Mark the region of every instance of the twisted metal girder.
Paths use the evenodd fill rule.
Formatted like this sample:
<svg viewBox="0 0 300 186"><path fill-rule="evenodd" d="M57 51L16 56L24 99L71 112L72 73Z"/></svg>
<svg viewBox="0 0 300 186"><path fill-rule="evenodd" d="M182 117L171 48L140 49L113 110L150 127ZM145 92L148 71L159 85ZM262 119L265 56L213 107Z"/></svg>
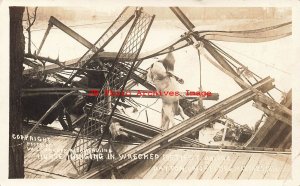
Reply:
<svg viewBox="0 0 300 186"><path fill-rule="evenodd" d="M92 154L87 152L91 149L99 149L105 133L108 129L114 112L121 97L108 96L104 93L107 89L123 91L132 71L138 56L145 40L154 18L140 9L135 11L134 20L114 62L112 63L104 85L101 89L95 103L93 105L87 114L87 120L82 127L72 146L70 153L71 155L75 155L75 159L70 159L74 167L75 167L79 174L88 170L92 166L93 159L90 158ZM125 61L119 60L125 56L128 60ZM97 111L92 108L98 107Z"/></svg>

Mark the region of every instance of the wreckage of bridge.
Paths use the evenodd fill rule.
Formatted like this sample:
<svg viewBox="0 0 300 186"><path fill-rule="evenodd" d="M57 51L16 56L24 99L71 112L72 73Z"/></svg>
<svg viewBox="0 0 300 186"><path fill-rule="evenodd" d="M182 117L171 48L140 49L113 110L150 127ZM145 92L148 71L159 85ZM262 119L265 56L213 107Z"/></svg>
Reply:
<svg viewBox="0 0 300 186"><path fill-rule="evenodd" d="M191 178L228 178L235 179L266 178L285 179L290 177L291 159L290 161L292 107L291 90L285 93L281 102L276 102L268 92L275 88L274 81L271 77L260 77L213 43L214 40L236 42L266 42L291 35L291 21L255 30L233 31L197 31L194 25L187 17L179 7L173 7L169 8L183 24L187 30L178 39L164 46L145 53L140 53L155 17L146 12L141 8L126 7L95 43L91 43L86 39L54 17L50 17L48 27L36 53L32 54L25 54L24 64L30 67L24 70L23 75L28 84L24 85L22 92L24 105L29 104L32 108L36 104L44 104L35 110L24 110L28 119L36 121L31 125L26 125L24 129L27 135L51 138L51 149L59 148L68 149L61 159L40 159L36 157L38 153L38 147L29 148L25 146L25 170L27 178L156 178L186 179ZM139 67L144 60L178 50L191 45L198 51L198 55L205 58L222 73L227 75L241 87L240 91L208 108L203 108L203 101L209 100L218 100L218 93L214 93L209 97L200 98L191 96L187 97L182 96L180 103L186 113L190 118L167 130L163 130L143 122L131 118L118 111L118 106L131 107L135 104L130 96L120 97L104 96L105 89L119 90L131 90L137 83L149 90L155 90L154 86L146 80L147 71ZM251 101L253 101L253 106L263 112L266 119L256 131L252 133L244 144L239 147L208 145L193 139L193 134L214 122L219 121L232 111ZM81 58L63 61L39 55L53 26L60 29L87 49ZM106 52L105 48L122 30L126 30L127 34L118 52ZM126 133L131 137L125 141L113 139L109 131L110 123L119 122L118 130ZM58 119L65 130L58 130L44 126ZM172 156L177 154L182 156L195 155L189 159L180 158L174 162L162 157ZM156 170L157 166L169 167L173 166L188 167L188 169ZM216 168L220 164L234 168L230 170L212 169L213 164ZM96 96L90 97L87 90L96 90L100 93ZM150 159L128 158L121 158L125 155L129 157L142 156ZM257 171L256 167L262 166L269 167L262 172ZM231 157L226 160L217 160L217 156ZM96 157L100 148L103 158ZM161 158L148 158L157 153ZM49 82L48 77L55 79L55 83ZM252 74L252 80L245 73ZM233 169L239 166L244 169ZM204 169L197 169L200 165Z"/></svg>

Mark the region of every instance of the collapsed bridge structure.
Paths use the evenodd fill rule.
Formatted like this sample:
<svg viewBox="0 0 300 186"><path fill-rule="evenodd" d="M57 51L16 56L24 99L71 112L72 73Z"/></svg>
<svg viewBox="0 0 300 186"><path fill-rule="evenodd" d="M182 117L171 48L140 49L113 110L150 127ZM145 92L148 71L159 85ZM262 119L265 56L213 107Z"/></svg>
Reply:
<svg viewBox="0 0 300 186"><path fill-rule="evenodd" d="M183 24L187 30L179 39L155 50L141 53L142 48L155 17L146 12L141 8L126 7L117 18L95 43L90 42L54 17L50 17L49 25L36 54L26 54L24 64L31 67L24 70L24 77L45 75L50 76L60 82L60 86L44 87L45 80L43 86L35 87L30 86L23 89L23 98L52 95L61 98L52 104L33 126L25 129L28 135L43 135L53 139L53 143L57 144L62 143L63 148L68 150L62 154L64 159L32 161L39 152L38 147L25 147L26 154L25 165L28 177L109 178L176 178L180 179L189 178L208 178L213 179L228 178L235 179L264 178L285 179L290 177L291 120L292 116L291 90L280 103L276 102L268 92L275 88L272 77L261 78L212 42L214 40L236 42L266 42L291 35L291 22L284 23L254 30L236 31L197 31L194 25L187 17L179 7L173 7L169 8ZM122 97L104 96L104 91L108 89L125 91L131 89L138 83L150 90L155 90L154 86L146 80L146 70L139 67L142 62L147 59L181 49L193 45L199 56L205 57L211 64L234 80L241 87L240 91L208 108L203 108L202 102L208 99L218 100L218 93L213 93L213 97L199 98L182 96L181 104L186 114L191 117L166 131L126 116L119 111L118 106L130 107L133 103L130 97ZM253 106L264 112L267 119L244 145L237 147L208 145L193 139L193 133L200 130L250 101L254 102ZM39 55L50 31L54 25L66 33L88 49L80 58L63 62ZM109 128L112 122L120 122L119 130L128 134L133 137L125 143L114 140L109 132ZM128 30L118 52L109 52L103 51L110 41L124 29ZM40 126L51 115L57 116L62 124L70 131L59 131ZM167 155L174 155L176 151L183 156L190 154L194 155L198 158L196 162L186 159L171 161L164 159ZM77 93L88 89L98 90L99 94L84 100ZM121 158L139 155L146 157L152 154L159 154L160 158L152 160L143 160L136 158ZM97 155L91 149L104 149L102 158L89 158ZM155 167L179 166L183 168L170 171L155 168ZM227 167L232 167L232 170L213 169L220 164ZM256 168L263 165L267 167L261 175ZM38 66L37 61L52 63L51 65ZM217 160L219 156L225 156L224 161ZM246 74L250 72L253 76L252 81ZM245 169L236 170L240 165ZM206 157L214 157L208 161ZM65 105L64 109L58 106ZM66 72L72 69L72 73ZM184 167L190 170L184 171ZM198 100L198 104L193 103ZM58 114L53 115L54 111Z"/></svg>

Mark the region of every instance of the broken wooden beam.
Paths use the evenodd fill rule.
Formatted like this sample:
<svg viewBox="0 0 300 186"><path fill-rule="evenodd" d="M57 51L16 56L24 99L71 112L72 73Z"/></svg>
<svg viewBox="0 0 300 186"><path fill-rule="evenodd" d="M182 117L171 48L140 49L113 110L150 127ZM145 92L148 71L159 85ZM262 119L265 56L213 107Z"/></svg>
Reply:
<svg viewBox="0 0 300 186"><path fill-rule="evenodd" d="M292 124L291 117L287 117L281 114L278 113L280 112L276 112L269 109L262 105L264 104L261 103L253 103L253 106L258 109L262 111L268 115L269 116L276 118L276 119L281 121L291 126Z"/></svg>
<svg viewBox="0 0 300 186"><path fill-rule="evenodd" d="M269 136L273 136L273 128L279 125L283 125L282 121L279 120L274 117L270 116L271 117L268 117L264 123L252 137L244 146L249 147L260 147L265 146L266 142L267 144L270 139L269 138ZM281 105L283 105L288 108L291 108L292 104L292 90L291 90L287 93L287 97L280 102ZM285 145L284 144L291 143L291 137L285 136L285 138L281 144L279 144L279 147L283 147ZM291 126L287 125L284 126L289 129L291 132Z"/></svg>
<svg viewBox="0 0 300 186"><path fill-rule="evenodd" d="M55 26L67 34L77 41L83 45L88 48L92 48L93 51L96 52L97 46L96 48L93 44L83 37L69 27L67 26L57 19L55 17L51 16L49 20L49 24Z"/></svg>
<svg viewBox="0 0 300 186"><path fill-rule="evenodd" d="M188 30L192 32L195 27L193 24L181 10L179 7L170 7L170 8L172 11L176 16L184 25Z"/></svg>
<svg viewBox="0 0 300 186"><path fill-rule="evenodd" d="M258 96L254 99L259 101L260 101L260 102L265 104L271 107L272 107L278 111L276 112L285 112L283 113L290 115L288 116L292 116L292 111L285 106L280 104L279 104L270 98L262 95L256 95Z"/></svg>

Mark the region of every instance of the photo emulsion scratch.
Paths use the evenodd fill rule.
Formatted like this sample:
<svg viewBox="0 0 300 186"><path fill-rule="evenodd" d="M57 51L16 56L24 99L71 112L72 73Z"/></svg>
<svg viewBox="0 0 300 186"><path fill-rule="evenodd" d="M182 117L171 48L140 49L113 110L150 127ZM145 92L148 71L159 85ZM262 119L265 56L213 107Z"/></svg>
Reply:
<svg viewBox="0 0 300 186"><path fill-rule="evenodd" d="M285 180L291 179L292 109L292 81L291 73L293 64L291 51L292 39L292 9L282 7L128 7L103 6L101 8L43 7L9 7L10 19L10 69L9 178L61 178L86 179L90 178L105 179L227 179L239 180L260 179Z"/></svg>

